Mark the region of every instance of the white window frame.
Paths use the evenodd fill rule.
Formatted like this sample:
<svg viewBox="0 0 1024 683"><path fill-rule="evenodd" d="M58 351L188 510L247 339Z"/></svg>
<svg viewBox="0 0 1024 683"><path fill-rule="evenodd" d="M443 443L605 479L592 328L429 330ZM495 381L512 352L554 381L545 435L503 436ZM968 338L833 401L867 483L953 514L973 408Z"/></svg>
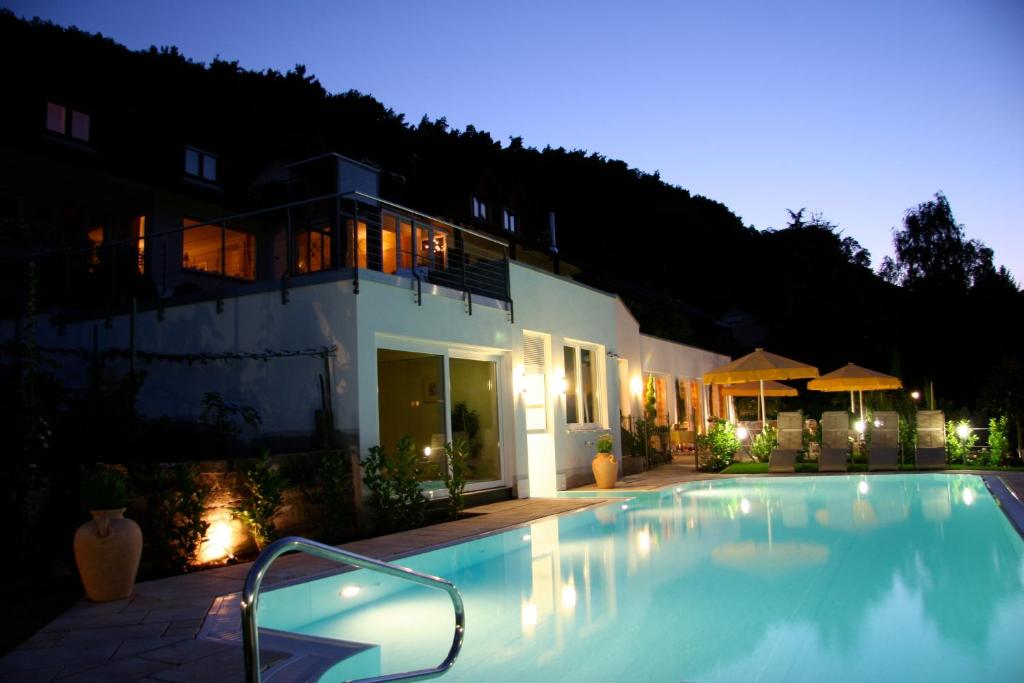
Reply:
<svg viewBox="0 0 1024 683"><path fill-rule="evenodd" d="M487 204L474 194L472 197L472 212L473 218L484 221L487 221Z"/></svg>
<svg viewBox="0 0 1024 683"><path fill-rule="evenodd" d="M503 209L503 227L505 231L514 234L518 232L518 215L514 212L507 208Z"/></svg>
<svg viewBox="0 0 1024 683"><path fill-rule="evenodd" d="M47 132L52 135L82 143L89 144L92 138L91 115L87 113L49 99L47 103L47 110L44 124ZM49 122L50 107L61 108L61 129L57 130L50 127ZM76 122L80 123L84 122L85 130L85 137L74 134Z"/></svg>
<svg viewBox="0 0 1024 683"><path fill-rule="evenodd" d="M217 183L219 168L218 155L203 150L191 145L186 145L185 149L184 170L186 176L208 183ZM193 173L188 170L188 158L190 153L195 153L198 157L198 166L197 173ZM208 161L212 161L213 169L212 178L207 176L206 172Z"/></svg>
<svg viewBox="0 0 1024 683"><path fill-rule="evenodd" d="M576 419L581 420L580 410L583 403L582 399L583 393L581 351L586 350L592 354L592 361L591 365L593 373L592 381L594 400L592 420L588 422L576 421L571 421L568 412L568 402L563 395L563 406L566 425L569 430L589 430L606 428L604 417L605 413L604 406L605 386L602 360L604 356L602 347L590 343L567 339L562 340L562 359L563 365L565 349L570 348L574 349L576 406L577 412ZM569 382L563 366L563 373L564 381Z"/></svg>

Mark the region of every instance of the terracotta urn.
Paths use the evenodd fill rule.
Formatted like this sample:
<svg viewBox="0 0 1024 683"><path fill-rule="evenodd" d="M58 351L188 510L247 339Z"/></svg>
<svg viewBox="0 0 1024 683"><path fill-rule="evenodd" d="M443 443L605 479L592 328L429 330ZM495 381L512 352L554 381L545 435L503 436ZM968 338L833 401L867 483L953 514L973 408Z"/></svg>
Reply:
<svg viewBox="0 0 1024 683"><path fill-rule="evenodd" d="M128 598L132 593L142 551L142 534L137 522L123 517L126 508L91 511L93 519L81 525L75 533L73 545L76 562L87 596L91 601L102 602Z"/></svg>
<svg viewBox="0 0 1024 683"><path fill-rule="evenodd" d="M603 489L614 489L617 476L617 462L613 453L605 452L598 452L592 462L592 468L595 478L597 487Z"/></svg>

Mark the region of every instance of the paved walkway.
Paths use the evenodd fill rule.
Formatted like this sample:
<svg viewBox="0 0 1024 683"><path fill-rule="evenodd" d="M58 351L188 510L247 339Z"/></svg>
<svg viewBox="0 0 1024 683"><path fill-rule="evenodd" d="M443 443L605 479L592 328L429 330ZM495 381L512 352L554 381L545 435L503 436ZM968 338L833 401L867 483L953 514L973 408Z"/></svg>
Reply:
<svg viewBox="0 0 1024 683"><path fill-rule="evenodd" d="M240 591L250 563L241 564L137 584L135 595L128 600L99 604L82 600L0 660L0 683L8 681L218 681L234 681L243 679L243 663L240 646L195 638L216 597ZM511 500L473 508L474 517L352 543L340 547L386 561L434 547L534 521L544 517L598 504L601 498ZM719 478L724 475L697 473L683 464L668 464L651 471L628 476L617 483L616 491L650 490L682 482ZM267 586L336 569L337 565L304 555L291 555L276 562L266 580ZM998 476L1024 501L1024 473L977 473ZM272 664L285 655L268 651L262 655L264 664ZM592 484L576 490L598 491Z"/></svg>

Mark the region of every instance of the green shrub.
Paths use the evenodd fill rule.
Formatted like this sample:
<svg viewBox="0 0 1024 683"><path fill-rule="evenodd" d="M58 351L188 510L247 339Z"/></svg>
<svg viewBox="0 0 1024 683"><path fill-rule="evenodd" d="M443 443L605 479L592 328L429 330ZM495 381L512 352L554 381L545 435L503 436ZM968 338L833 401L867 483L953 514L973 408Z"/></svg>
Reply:
<svg viewBox="0 0 1024 683"><path fill-rule="evenodd" d="M155 509L157 538L154 547L164 553L166 564L180 572L186 572L197 560L197 554L210 524L202 519L206 501L211 491L209 487L202 485L196 465L182 464L161 472L158 476L159 496Z"/></svg>
<svg viewBox="0 0 1024 683"><path fill-rule="evenodd" d="M990 465L997 466L1002 464L1010 452L1008 433L1008 417L1004 415L997 418L989 418L988 455L987 460Z"/></svg>
<svg viewBox="0 0 1024 683"><path fill-rule="evenodd" d="M730 465L741 444L735 433L735 428L733 424L724 420L714 420L707 434L698 437L699 450L703 452L704 458L703 466L712 471L719 471Z"/></svg>
<svg viewBox="0 0 1024 683"><path fill-rule="evenodd" d="M445 445L445 452L447 464L443 473L443 480L449 494L448 503L448 510L450 519L458 519L464 507L464 491L467 481L467 475L470 469L468 462L470 455L470 447L466 440L461 438L457 438Z"/></svg>
<svg viewBox="0 0 1024 683"><path fill-rule="evenodd" d="M245 472L244 481L245 496L240 505L232 509L232 517L243 522L256 543L258 549L262 550L275 536L274 518L280 510L283 503L283 494L289 482L271 462L269 454L266 450L253 467Z"/></svg>
<svg viewBox="0 0 1024 683"><path fill-rule="evenodd" d="M297 487L308 502L319 507L322 515L317 539L330 543L341 541L352 527L354 520L352 474L351 460L346 451L335 449L311 453L293 455L282 464L282 474Z"/></svg>
<svg viewBox="0 0 1024 683"><path fill-rule="evenodd" d="M131 496L128 476L122 469L105 465L97 465L89 470L82 479L81 486L81 498L86 510L113 510L127 507Z"/></svg>
<svg viewBox="0 0 1024 683"><path fill-rule="evenodd" d="M756 435L751 442L751 454L755 460L763 462L768 460L772 451L778 446L778 430L771 425L766 424L762 432Z"/></svg>
<svg viewBox="0 0 1024 683"><path fill-rule="evenodd" d="M900 416L898 427L898 436L904 463L910 463L915 457L918 440L916 421L916 416L911 414Z"/></svg>
<svg viewBox="0 0 1024 683"><path fill-rule="evenodd" d="M390 457L382 446L372 446L363 464L363 480L371 494L371 502L377 510L381 527L387 532L411 528L422 525L426 501L420 489L419 480L422 468L414 449L413 441L409 435L404 435L396 445L396 454Z"/></svg>
<svg viewBox="0 0 1024 683"><path fill-rule="evenodd" d="M965 438L961 438L956 432L959 426L969 426L969 420L963 419L958 422L948 421L946 425L946 445L947 459L950 464L960 463L966 465L972 448L978 439L977 435L972 432Z"/></svg>

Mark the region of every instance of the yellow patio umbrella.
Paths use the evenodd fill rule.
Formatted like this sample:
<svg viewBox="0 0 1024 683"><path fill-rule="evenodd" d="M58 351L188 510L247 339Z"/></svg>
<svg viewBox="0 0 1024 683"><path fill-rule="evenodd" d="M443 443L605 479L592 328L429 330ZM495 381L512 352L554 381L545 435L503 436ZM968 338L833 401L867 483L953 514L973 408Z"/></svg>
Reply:
<svg viewBox="0 0 1024 683"><path fill-rule="evenodd" d="M813 378L818 377L819 373L816 367L768 352L760 347L751 353L704 374L704 384L732 384L748 382L758 382L761 414L762 419L766 419L764 401L764 382L771 380Z"/></svg>
<svg viewBox="0 0 1024 683"><path fill-rule="evenodd" d="M726 385L721 388L721 393L726 396L743 397L759 397L761 382L745 382L743 383ZM798 390L788 385L772 380L764 381L764 395L767 397L793 397L798 395Z"/></svg>
<svg viewBox="0 0 1024 683"><path fill-rule="evenodd" d="M817 378L808 383L808 388L818 391L831 392L850 392L851 404L850 412L854 413L854 390L860 393L860 414L862 420L864 415L863 402L863 391L900 389L903 385L898 378L865 368L849 362L847 365Z"/></svg>

